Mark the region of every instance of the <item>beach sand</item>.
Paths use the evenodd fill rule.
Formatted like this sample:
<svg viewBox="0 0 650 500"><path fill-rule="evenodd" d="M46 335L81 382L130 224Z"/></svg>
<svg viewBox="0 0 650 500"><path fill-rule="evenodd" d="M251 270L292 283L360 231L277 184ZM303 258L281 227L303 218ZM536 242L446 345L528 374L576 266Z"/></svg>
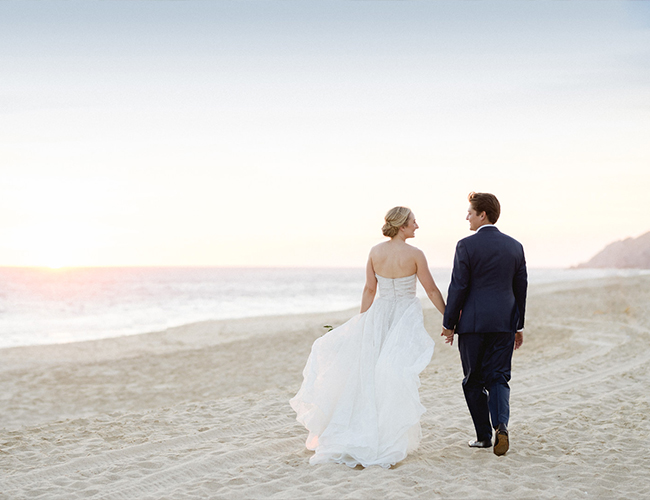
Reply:
<svg viewBox="0 0 650 500"><path fill-rule="evenodd" d="M460 385L462 376L457 347L445 345L439 335L441 319L437 310L425 308L425 325L437 343L432 362L422 374L421 399L427 410L422 419L423 440L419 449L389 471L376 467L351 469L343 465L309 466L305 429L297 423L288 401L300 387L302 370L313 340L324 333L323 325L344 323L355 311L311 315L205 322L143 335L63 345L0 349L0 499L86 499L311 498L398 499L405 498L512 499L650 498L650 275L533 286L530 290L524 346L514 354L511 402L511 449L505 457L496 457L491 450L468 449L467 441L475 437Z"/></svg>

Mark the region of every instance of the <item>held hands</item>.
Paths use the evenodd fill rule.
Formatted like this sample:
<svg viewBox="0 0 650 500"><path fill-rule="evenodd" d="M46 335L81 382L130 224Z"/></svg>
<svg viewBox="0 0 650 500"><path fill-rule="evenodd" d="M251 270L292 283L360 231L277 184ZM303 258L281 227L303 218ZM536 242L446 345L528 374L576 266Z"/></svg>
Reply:
<svg viewBox="0 0 650 500"><path fill-rule="evenodd" d="M445 337L445 342L453 346L454 331L443 327L441 335ZM515 342L514 349L516 350L520 348L523 343L523 331L518 331L515 335Z"/></svg>
<svg viewBox="0 0 650 500"><path fill-rule="evenodd" d="M443 325L441 336L445 336L445 342L453 346L454 334L454 330L446 329ZM514 349L516 350L520 348L523 343L523 331L517 331L515 335L515 342Z"/></svg>
<svg viewBox="0 0 650 500"><path fill-rule="evenodd" d="M453 345L454 335L454 330L450 329L448 329L443 326L441 336L447 337L445 339L445 343L447 343L451 345Z"/></svg>

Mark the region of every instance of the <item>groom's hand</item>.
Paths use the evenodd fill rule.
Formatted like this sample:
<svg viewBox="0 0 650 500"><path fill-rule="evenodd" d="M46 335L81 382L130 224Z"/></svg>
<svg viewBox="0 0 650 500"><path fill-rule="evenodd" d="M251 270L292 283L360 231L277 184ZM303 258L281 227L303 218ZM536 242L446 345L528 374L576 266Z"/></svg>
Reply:
<svg viewBox="0 0 650 500"><path fill-rule="evenodd" d="M515 342L514 349L516 350L521 347L521 346L523 343L523 332L521 331L517 331L515 335Z"/></svg>
<svg viewBox="0 0 650 500"><path fill-rule="evenodd" d="M441 336L445 336L445 343L449 343L447 344L453 345L454 335L454 330L450 329L448 329L443 326Z"/></svg>

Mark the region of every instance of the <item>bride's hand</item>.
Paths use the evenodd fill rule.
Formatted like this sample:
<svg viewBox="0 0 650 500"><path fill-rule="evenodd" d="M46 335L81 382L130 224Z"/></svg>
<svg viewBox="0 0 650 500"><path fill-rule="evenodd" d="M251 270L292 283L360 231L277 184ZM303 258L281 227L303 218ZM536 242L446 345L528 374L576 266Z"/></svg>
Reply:
<svg viewBox="0 0 650 500"><path fill-rule="evenodd" d="M447 329L443 327L441 335L446 337L445 342L451 345L453 345L454 335L454 330L448 329Z"/></svg>

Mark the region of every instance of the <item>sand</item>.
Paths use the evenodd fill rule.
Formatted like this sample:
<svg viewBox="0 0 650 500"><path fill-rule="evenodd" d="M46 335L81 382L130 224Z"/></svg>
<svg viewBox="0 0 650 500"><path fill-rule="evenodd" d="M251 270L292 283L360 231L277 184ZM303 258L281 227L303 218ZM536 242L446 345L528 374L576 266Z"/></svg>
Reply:
<svg viewBox="0 0 650 500"><path fill-rule="evenodd" d="M438 335L441 315L431 308L425 308L426 327L437 342L433 360L422 375L421 400L428 410L422 418L423 438L421 448L389 471L376 467L351 469L343 465L310 466L304 443L306 432L296 421L287 401L299 389L302 369L313 340L324 332L323 325L343 323L354 311L312 315L205 322L144 335L64 345L4 349L0 351L0 499L48 499L361 498L487 498L512 499L650 498L650 276L596 280L531 287L524 346L514 356L511 404L511 449L505 457L497 457L489 450L473 450L466 443L475 436L461 391L461 370L457 349L444 344Z"/></svg>

